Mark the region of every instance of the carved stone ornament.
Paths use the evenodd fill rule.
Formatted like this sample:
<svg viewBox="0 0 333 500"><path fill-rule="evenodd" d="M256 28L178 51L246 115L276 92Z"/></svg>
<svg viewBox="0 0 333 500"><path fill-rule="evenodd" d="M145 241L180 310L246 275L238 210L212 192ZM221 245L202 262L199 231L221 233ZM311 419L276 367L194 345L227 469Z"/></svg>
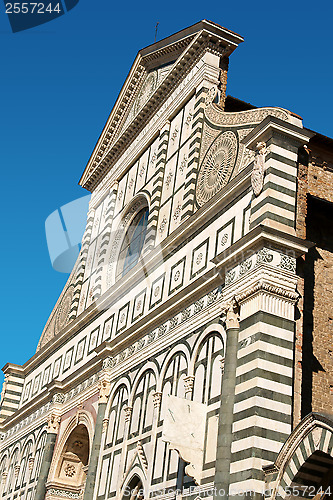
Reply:
<svg viewBox="0 0 333 500"><path fill-rule="evenodd" d="M253 191L256 197L260 194L263 188L264 177L265 171L265 165L266 143L264 142L258 142L256 146L256 153L252 172L251 177L251 182Z"/></svg>
<svg viewBox="0 0 333 500"><path fill-rule="evenodd" d="M32 471L34 467L35 459L35 457L29 457L28 461L28 465L29 471Z"/></svg>
<svg viewBox="0 0 333 500"><path fill-rule="evenodd" d="M218 90L216 85L215 85L209 89L206 95L205 99L205 103L206 107L213 103L217 95Z"/></svg>
<svg viewBox="0 0 333 500"><path fill-rule="evenodd" d="M235 165L237 154L237 139L235 134L229 130L219 135L212 143L207 152L201 165L197 180L196 195L197 203L201 206L207 202L219 191L226 185L229 180Z"/></svg>
<svg viewBox="0 0 333 500"><path fill-rule="evenodd" d="M65 395L61 393L56 393L53 397L52 401L54 402L52 403L63 404L65 401Z"/></svg>
<svg viewBox="0 0 333 500"><path fill-rule="evenodd" d="M16 478L19 476L20 469L20 465L19 464L15 464L14 469L14 474Z"/></svg>
<svg viewBox="0 0 333 500"><path fill-rule="evenodd" d="M125 422L129 422L131 418L133 408L131 406L127 406L124 408L125 416Z"/></svg>
<svg viewBox="0 0 333 500"><path fill-rule="evenodd" d="M195 378L194 376L188 376L184 379L185 395L189 394L191 395L193 391L194 386L194 382Z"/></svg>
<svg viewBox="0 0 333 500"><path fill-rule="evenodd" d="M227 330L233 328L239 328L239 307L238 302L237 302L234 297L230 302L225 303L222 307L222 315L225 319L226 327Z"/></svg>
<svg viewBox="0 0 333 500"><path fill-rule="evenodd" d="M111 384L108 380L102 379L100 379L99 382L98 386L99 392L99 403L107 403L111 388Z"/></svg>
<svg viewBox="0 0 333 500"><path fill-rule="evenodd" d="M141 460L141 462L143 466L145 469L146 470L148 469L148 465L146 457L144 451L141 441L138 441L137 444L137 452Z"/></svg>
<svg viewBox="0 0 333 500"><path fill-rule="evenodd" d="M155 392L153 395L153 404L155 409L159 409L161 405L162 397L162 393L160 392Z"/></svg>
<svg viewBox="0 0 333 500"><path fill-rule="evenodd" d="M102 428L102 432L105 433L108 427L109 422L109 418L105 418L103 419Z"/></svg>
<svg viewBox="0 0 333 500"><path fill-rule="evenodd" d="M50 414L47 421L48 425L47 430L48 433L52 433L57 434L60 426L61 417L58 415L51 413L53 414Z"/></svg>
<svg viewBox="0 0 333 500"><path fill-rule="evenodd" d="M104 369L111 369L114 365L114 359L112 357L108 357L103 360L102 367Z"/></svg>
<svg viewBox="0 0 333 500"><path fill-rule="evenodd" d="M2 483L5 484L7 479L8 473L7 471L3 471L2 474Z"/></svg>

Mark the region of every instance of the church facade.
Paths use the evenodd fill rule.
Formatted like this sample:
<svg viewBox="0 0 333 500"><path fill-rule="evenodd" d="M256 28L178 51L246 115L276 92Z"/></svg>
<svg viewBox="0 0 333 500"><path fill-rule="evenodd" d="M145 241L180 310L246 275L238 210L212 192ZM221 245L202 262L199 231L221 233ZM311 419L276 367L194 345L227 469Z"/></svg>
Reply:
<svg viewBox="0 0 333 500"><path fill-rule="evenodd" d="M299 494L306 498L328 496L333 479L333 425L332 290L333 276L332 237L327 230L332 219L333 141L304 127L301 117L277 107L258 108L226 95L229 57L242 41L242 37L210 21L202 21L139 52L79 183L92 194L80 255L43 332L35 355L22 366L9 363L3 369L5 376L0 414L0 495L5 500L54 500L66 498L89 500L132 499L184 499L228 497L284 498Z"/></svg>

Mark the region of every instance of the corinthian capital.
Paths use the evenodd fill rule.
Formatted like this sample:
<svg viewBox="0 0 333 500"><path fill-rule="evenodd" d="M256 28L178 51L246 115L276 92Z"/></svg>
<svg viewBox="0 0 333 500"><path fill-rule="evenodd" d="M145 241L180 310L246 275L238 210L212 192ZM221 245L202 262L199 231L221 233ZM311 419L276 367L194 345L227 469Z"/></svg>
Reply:
<svg viewBox="0 0 333 500"><path fill-rule="evenodd" d="M107 403L111 388L111 384L110 381L104 378L100 379L99 382L98 386L99 392L99 403Z"/></svg>
<svg viewBox="0 0 333 500"><path fill-rule="evenodd" d="M61 418L59 415L52 413L48 416L47 422L48 426L47 427L47 432L50 433L57 434L59 430Z"/></svg>
<svg viewBox="0 0 333 500"><path fill-rule="evenodd" d="M224 316L225 320L226 328L227 330L233 328L239 328L239 307L238 303L234 297L233 299L228 302L224 303L222 307L222 316Z"/></svg>

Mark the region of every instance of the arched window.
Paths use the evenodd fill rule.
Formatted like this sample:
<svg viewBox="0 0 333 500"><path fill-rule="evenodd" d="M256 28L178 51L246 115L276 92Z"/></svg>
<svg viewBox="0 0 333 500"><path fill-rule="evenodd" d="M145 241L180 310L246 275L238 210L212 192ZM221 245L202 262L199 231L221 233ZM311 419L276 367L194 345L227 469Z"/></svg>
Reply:
<svg viewBox="0 0 333 500"><path fill-rule="evenodd" d="M145 207L136 214L127 231L122 244L118 259L117 276L116 278L120 278L130 271L138 262L144 243L147 229L148 217L149 212L148 207Z"/></svg>

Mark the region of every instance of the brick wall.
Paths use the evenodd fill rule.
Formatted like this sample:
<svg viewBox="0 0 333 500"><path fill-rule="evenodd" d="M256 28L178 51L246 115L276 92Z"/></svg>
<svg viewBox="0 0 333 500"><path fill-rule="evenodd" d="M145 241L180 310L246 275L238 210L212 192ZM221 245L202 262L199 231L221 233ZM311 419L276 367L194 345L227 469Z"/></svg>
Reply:
<svg viewBox="0 0 333 500"><path fill-rule="evenodd" d="M315 245L304 258L299 259L298 266L299 282L298 287L301 297L298 303L298 317L296 326L294 400L294 426L298 423L303 417L311 411L333 413L333 142L316 135L309 143L308 149L300 151L299 159L296 228L296 232L299 237L313 241Z"/></svg>

